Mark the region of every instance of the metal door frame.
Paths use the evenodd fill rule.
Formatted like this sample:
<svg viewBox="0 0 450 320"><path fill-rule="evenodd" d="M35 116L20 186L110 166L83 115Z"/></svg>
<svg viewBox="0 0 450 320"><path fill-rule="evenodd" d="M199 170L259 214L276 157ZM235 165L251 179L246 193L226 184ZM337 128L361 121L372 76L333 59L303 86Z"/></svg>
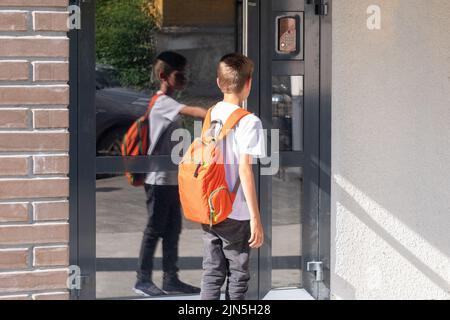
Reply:
<svg viewBox="0 0 450 320"><path fill-rule="evenodd" d="M79 5L81 12L81 28L77 30L72 30L68 33L70 48L69 71L70 99L69 106L70 122L69 126L70 138L70 171L69 175L70 183L69 199L70 213L69 217L70 231L70 265L79 267L78 282L81 288L70 291L72 299L95 299L96 288L95 283L96 232L95 201L95 187L96 175L95 158L96 154L95 71L95 1L70 0L70 5Z"/></svg>
<svg viewBox="0 0 450 320"><path fill-rule="evenodd" d="M250 57L253 61L255 66L254 70L252 90L246 102L246 108L251 112L259 115L261 111L260 106L261 93L262 91L260 86L262 73L260 61L260 54L259 50L261 39L260 29L261 21L259 0L255 1L243 0L243 22L244 26L243 31L243 53ZM251 276L247 298L256 300L261 298L261 290L260 273L265 269L262 265L262 261L263 257L261 249L257 250L252 250L250 257L250 272ZM261 184L260 168L259 164L254 166L254 172L256 190L258 197L263 191Z"/></svg>
<svg viewBox="0 0 450 320"><path fill-rule="evenodd" d="M311 122L305 123L305 133L304 152L280 153L281 165L306 167L304 179L305 183L314 187L305 188L305 207L304 222L315 221L304 226L302 244L303 248L302 273L304 287L317 299L329 299L330 215L331 117L331 0L329 0L330 13L327 17L313 17L314 5L305 5L306 27L306 43L313 42L313 47L305 46L305 61L316 61L313 63L272 62L272 47L273 37L262 35L271 35L272 11L272 0L259 0L251 1L243 0L248 6L248 23L251 30L248 34L248 54L255 62L254 89L249 99L250 111L259 114L265 128L271 126L271 75L284 74L288 69L299 74L313 74L314 81L305 81L305 112L310 112ZM81 6L82 17L80 30L69 31L70 45L70 217L70 263L80 267L82 280L82 290L72 292L72 299L95 299L96 291L95 281L96 265L96 224L95 207L96 173L133 171L144 172L167 169L171 166L166 156L151 157L151 162L147 157L125 158L96 158L95 87L95 6L95 0L88 1L70 0L70 4L75 4ZM251 270L252 278L248 297L254 299L262 299L271 288L271 278L272 262L270 240L251 257ZM271 176L256 176L262 219L267 234L271 232ZM306 271L306 261L316 260L324 262L324 282L315 282L313 274ZM309 2L314 0L284 0L285 4L300 7L299 2ZM308 58L315 55L315 50L320 50L320 60ZM258 165L254 172L261 170Z"/></svg>
<svg viewBox="0 0 450 320"><path fill-rule="evenodd" d="M317 299L330 299L330 277L331 263L330 259L331 241L331 166L332 112L332 10L332 4L333 0L328 0L326 4L328 9L328 15L320 17L320 118L320 134L319 167L319 247L318 260L323 262L323 282L318 284Z"/></svg>
<svg viewBox="0 0 450 320"><path fill-rule="evenodd" d="M303 185L304 183L302 222L302 255L301 259L302 275L302 286L316 299L330 299L330 210L331 132L331 1L317 0L259 0L254 2L259 8L259 31L260 36L258 61L259 65L259 114L265 128L272 128L272 107L271 103L272 87L272 76L295 75L304 76L304 143L302 152L280 152L280 166L303 168ZM304 12L304 60L273 60L274 35L274 15L275 11L297 11ZM262 299L271 289L272 277L271 233L272 229L272 176L259 176L259 196L262 219L266 232L266 243L259 251L258 299ZM313 261L321 262L323 270L323 281L316 281L315 273L307 271L307 263ZM318 15L318 7L322 5L327 6L329 13L325 16Z"/></svg>

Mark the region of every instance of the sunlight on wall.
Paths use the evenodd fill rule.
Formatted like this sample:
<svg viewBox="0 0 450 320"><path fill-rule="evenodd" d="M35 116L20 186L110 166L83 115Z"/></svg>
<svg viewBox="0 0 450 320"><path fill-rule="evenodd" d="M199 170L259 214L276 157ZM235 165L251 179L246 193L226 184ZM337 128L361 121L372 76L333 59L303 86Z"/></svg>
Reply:
<svg viewBox="0 0 450 320"><path fill-rule="evenodd" d="M397 294L404 296L408 289L420 290L420 284L423 280L424 285L431 280L440 298L450 298L450 258L444 254L399 220L394 215L371 198L342 176L338 174L334 176L334 181L346 194L348 201L336 202L336 237L335 241L336 251L335 274L344 280L350 288L355 284L359 291L350 293L356 298L380 297L388 282L392 284L398 283ZM408 277L412 271L416 275L412 278ZM390 287L390 295L394 296L395 294ZM396 278L391 278L395 274ZM411 268L415 269L406 271ZM352 259L356 261L348 261Z"/></svg>

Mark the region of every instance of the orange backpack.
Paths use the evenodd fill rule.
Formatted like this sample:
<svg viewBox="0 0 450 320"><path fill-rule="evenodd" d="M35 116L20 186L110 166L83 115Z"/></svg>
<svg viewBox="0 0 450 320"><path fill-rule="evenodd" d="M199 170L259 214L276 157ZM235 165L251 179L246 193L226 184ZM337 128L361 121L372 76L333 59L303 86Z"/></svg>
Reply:
<svg viewBox="0 0 450 320"><path fill-rule="evenodd" d="M251 113L240 108L233 112L223 126L218 136L214 137L207 136L207 132L210 128L211 124L211 107L208 111L202 131L201 137L194 140L179 164L179 169L178 176L180 200L186 219L202 224L209 224L210 227L223 221L230 215L237 191L240 184L240 179L238 178L234 186L232 192L227 183L225 173L224 158L220 146L222 141L230 131L244 117Z"/></svg>
<svg viewBox="0 0 450 320"><path fill-rule="evenodd" d="M149 146L149 117L151 110L156 102L156 101L162 94L157 94L152 97L147 110L145 114L135 121L128 130L124 136L122 142L121 146L121 150L122 156L143 156L147 155L148 150ZM138 187L144 185L146 176L146 173L134 173L126 172L125 174L127 178L129 183L133 186Z"/></svg>

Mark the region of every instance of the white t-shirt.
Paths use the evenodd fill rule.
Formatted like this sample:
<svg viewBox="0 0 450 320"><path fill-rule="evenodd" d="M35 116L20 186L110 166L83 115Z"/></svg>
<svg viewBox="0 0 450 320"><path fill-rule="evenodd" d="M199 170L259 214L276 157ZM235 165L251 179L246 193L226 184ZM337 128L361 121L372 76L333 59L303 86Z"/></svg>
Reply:
<svg viewBox="0 0 450 320"><path fill-rule="evenodd" d="M266 146L262 124L259 118L253 114L250 114L241 119L234 129L229 132L226 138L225 164L226 179L231 192L232 191L239 176L239 162L240 154L246 154L251 155L256 158L266 157ZM228 218L242 221L250 220L250 214L241 185L239 186L232 212ZM211 121L220 120L222 124L225 124L228 118L239 106L229 103L223 102L219 102L213 109L211 113ZM217 125L215 134L217 135L221 128Z"/></svg>
<svg viewBox="0 0 450 320"><path fill-rule="evenodd" d="M181 118L179 114L184 105L179 103L172 98L166 95L161 95L156 101L150 113L149 118L150 129L149 132L150 144L148 152L148 155L170 155L175 142L171 142L171 136L173 131L181 127ZM145 183L155 185L178 185L178 170L166 171L150 172L147 174Z"/></svg>

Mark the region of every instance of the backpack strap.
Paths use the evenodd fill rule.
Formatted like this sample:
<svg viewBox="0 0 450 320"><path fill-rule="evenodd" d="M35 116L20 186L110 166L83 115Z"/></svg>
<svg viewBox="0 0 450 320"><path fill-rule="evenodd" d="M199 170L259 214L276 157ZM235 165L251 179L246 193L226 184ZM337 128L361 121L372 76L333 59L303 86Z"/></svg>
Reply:
<svg viewBox="0 0 450 320"><path fill-rule="evenodd" d="M151 110L159 97L163 95L163 94L158 92L158 93L153 96L150 101L146 112L144 116L146 118L148 118L150 114Z"/></svg>
<svg viewBox="0 0 450 320"><path fill-rule="evenodd" d="M219 136L217 140L218 141L225 139L228 134L238 123L242 118L252 113L242 108L238 108L229 116L226 122L221 129ZM214 106L208 110L202 130L202 138L204 136L211 125L211 116L212 110ZM240 184L240 179L238 175L238 177L231 193L231 198L233 204ZM226 147L226 145L223 146Z"/></svg>
<svg viewBox="0 0 450 320"><path fill-rule="evenodd" d="M228 134L238 123L241 119L248 115L253 113L241 108L239 108L236 110L231 114L222 128L218 139L220 142L223 138L224 140ZM231 192L231 198L233 204L237 194L237 192L241 183L239 175L238 176L232 191ZM226 148L226 143L225 141L224 148ZM226 154L226 149L225 152Z"/></svg>
<svg viewBox="0 0 450 320"><path fill-rule="evenodd" d="M240 108L239 108L233 112L228 118L226 123L222 127L219 135L218 140L224 139L231 129L233 129L242 118L252 113L244 109ZM216 106L212 106L208 111L202 128L202 137L204 136L211 125L211 117L212 109Z"/></svg>
<svg viewBox="0 0 450 320"><path fill-rule="evenodd" d="M144 116L145 121L148 123L148 132L150 133L150 118L149 120L150 113L158 98L164 95L162 92L157 92L151 99L148 106L147 110ZM149 151L152 146L153 146L154 149L155 145L153 145L150 139L150 135L149 133L148 136L148 145Z"/></svg>
<svg viewBox="0 0 450 320"><path fill-rule="evenodd" d="M214 107L214 106L210 108L209 108L206 116L205 119L202 129L201 137L204 137L208 129L210 128L211 124L211 116L212 110Z"/></svg>
<svg viewBox="0 0 450 320"><path fill-rule="evenodd" d="M219 141L225 138L228 134L238 123L242 118L248 115L252 114L252 113L244 109L240 108L238 108L229 116L220 133L218 139Z"/></svg>

